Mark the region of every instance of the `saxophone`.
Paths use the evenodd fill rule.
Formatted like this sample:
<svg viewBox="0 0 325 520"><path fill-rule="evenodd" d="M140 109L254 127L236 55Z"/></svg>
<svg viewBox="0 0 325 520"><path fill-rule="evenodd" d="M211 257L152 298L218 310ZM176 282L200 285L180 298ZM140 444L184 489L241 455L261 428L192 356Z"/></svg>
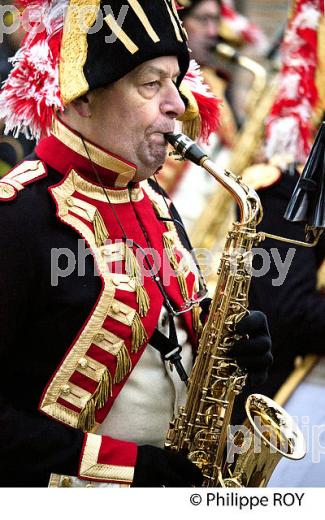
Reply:
<svg viewBox="0 0 325 520"><path fill-rule="evenodd" d="M196 144L183 134L169 134L165 137L180 155L200 165L217 179L235 200L240 208L240 221L234 223L227 237L218 273L218 282L211 304L208 318L201 335L197 355L189 382L186 402L172 422L168 431L165 447L183 453L201 469L204 478L203 487L265 487L276 465L282 456L297 460L303 458L306 450L303 435L288 413L272 400L259 394L250 395L246 403L247 420L229 441L230 422L235 399L245 384L246 374L230 356L229 349L237 338L235 330L237 324L248 311L248 294L251 278L251 264L252 248L266 237L255 230L262 218L262 207L257 193L243 184L240 178L227 171L218 172L214 164Z"/></svg>

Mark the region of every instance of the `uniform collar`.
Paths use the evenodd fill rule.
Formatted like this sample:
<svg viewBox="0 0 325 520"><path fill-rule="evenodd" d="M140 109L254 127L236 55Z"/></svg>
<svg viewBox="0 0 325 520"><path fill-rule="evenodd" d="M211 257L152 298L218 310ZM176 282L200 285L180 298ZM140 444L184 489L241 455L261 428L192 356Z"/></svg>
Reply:
<svg viewBox="0 0 325 520"><path fill-rule="evenodd" d="M96 183L97 179L85 148L85 144L92 162L100 176L105 187L116 188L124 188L131 182L136 173L136 166L112 153L99 147L91 142L81 138L80 134L71 129L55 117L50 137L43 138L36 147L36 152L37 156L63 175L66 175L72 168Z"/></svg>

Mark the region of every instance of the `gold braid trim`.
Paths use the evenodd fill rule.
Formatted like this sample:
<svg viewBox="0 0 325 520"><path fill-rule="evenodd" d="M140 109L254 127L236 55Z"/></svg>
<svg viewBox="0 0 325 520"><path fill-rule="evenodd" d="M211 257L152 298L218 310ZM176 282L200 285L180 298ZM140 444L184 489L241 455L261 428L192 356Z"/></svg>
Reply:
<svg viewBox="0 0 325 520"><path fill-rule="evenodd" d="M150 308L150 300L147 292L145 288L143 287L142 282L140 269L135 256L131 248L125 245L125 268L126 272L131 279L135 281L136 298L138 306L140 316L142 317L146 316Z"/></svg>
<svg viewBox="0 0 325 520"><path fill-rule="evenodd" d="M124 343L123 346L119 351L117 355L117 366L114 378L114 383L118 383L123 380L124 377L131 371L132 367L132 365L127 348L126 347Z"/></svg>
<svg viewBox="0 0 325 520"><path fill-rule="evenodd" d="M51 192L59 210L58 216L61 221L77 230L89 245L93 252L98 268L104 279L104 286L98 302L89 320L84 327L82 332L73 345L54 374L46 389L40 407L43 412L52 417L73 427L81 427L90 430L95 423L94 415L96 406L99 408L103 406L111 391L112 385L112 379L107 367L93 359L89 366L94 373L94 379L97 384L96 390L93 395L84 389L70 383L70 379L77 369L88 370L80 365L96 335L101 329L114 300L115 288L111 276L107 271L106 262L99 253L95 243L94 235L86 223L82 222L79 218L69 213L69 205L67 201L75 191L74 178L75 172L71 171L67 178L58 186L51 188ZM61 396L68 402L82 410L79 414L57 401ZM68 393L65 392L67 386L73 390Z"/></svg>
<svg viewBox="0 0 325 520"><path fill-rule="evenodd" d="M102 217L99 211L94 204L85 201L76 197L72 196L66 199L66 204L70 211L79 216L86 219L92 223L94 230L94 234L96 246L99 247L105 245L106 241L109 236L108 232Z"/></svg>
<svg viewBox="0 0 325 520"><path fill-rule="evenodd" d="M132 482L134 474L134 468L126 466L116 466L98 463L98 460L102 442L102 436L90 433L86 437L86 441L82 458L80 464L80 477L89 480L97 480L130 483Z"/></svg>
<svg viewBox="0 0 325 520"><path fill-rule="evenodd" d="M96 409L102 408L105 404L108 398L108 397L112 395L112 378L110 372L106 369L103 373L101 379L95 392L85 406L81 411L79 415L78 423L78 427L84 431L91 431L95 424L95 415Z"/></svg>
<svg viewBox="0 0 325 520"><path fill-rule="evenodd" d="M105 244L106 240L108 239L109 235L102 217L100 213L97 209L94 215L93 222L95 238L95 240L97 247L100 247Z"/></svg>
<svg viewBox="0 0 325 520"><path fill-rule="evenodd" d="M132 347L131 352L133 353L137 353L142 344L148 339L147 333L142 323L138 313L135 313L132 323L131 327L132 333Z"/></svg>

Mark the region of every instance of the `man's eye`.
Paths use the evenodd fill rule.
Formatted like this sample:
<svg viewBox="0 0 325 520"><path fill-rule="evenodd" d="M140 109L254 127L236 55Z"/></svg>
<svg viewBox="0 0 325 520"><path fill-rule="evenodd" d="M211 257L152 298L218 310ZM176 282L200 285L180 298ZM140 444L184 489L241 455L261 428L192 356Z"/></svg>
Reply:
<svg viewBox="0 0 325 520"><path fill-rule="evenodd" d="M145 83L145 86L149 88L154 88L158 86L159 86L160 82L158 80L154 80L156 81L153 81Z"/></svg>

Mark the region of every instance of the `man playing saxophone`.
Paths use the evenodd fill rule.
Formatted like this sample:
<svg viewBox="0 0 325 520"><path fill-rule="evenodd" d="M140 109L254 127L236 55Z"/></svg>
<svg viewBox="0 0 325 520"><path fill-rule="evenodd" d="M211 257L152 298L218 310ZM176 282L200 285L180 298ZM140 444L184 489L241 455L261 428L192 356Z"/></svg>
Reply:
<svg viewBox="0 0 325 520"><path fill-rule="evenodd" d="M32 26L0 97L0 112L9 130L21 131L38 140L35 152L0 181L0 287L1 301L0 360L4 368L0 383L0 486L33 486L68 485L83 481L136 486L182 486L201 485L202 473L185 456L163 449L166 432L175 411L186 395L186 376L190 374L197 347L200 328L198 306L203 296L200 275L189 255L190 245L173 204L150 178L158 173L166 157L166 134L174 130L175 121L187 110L178 90L190 64L186 38L173 0L134 0L110 2L90 2L81 28L77 17L88 3L78 0L47 2L40 0L31 4L43 18L42 29ZM237 340L231 352L252 380L264 380L272 359L270 339L264 314L252 310L236 327ZM118 6L124 17L116 19Z"/></svg>

